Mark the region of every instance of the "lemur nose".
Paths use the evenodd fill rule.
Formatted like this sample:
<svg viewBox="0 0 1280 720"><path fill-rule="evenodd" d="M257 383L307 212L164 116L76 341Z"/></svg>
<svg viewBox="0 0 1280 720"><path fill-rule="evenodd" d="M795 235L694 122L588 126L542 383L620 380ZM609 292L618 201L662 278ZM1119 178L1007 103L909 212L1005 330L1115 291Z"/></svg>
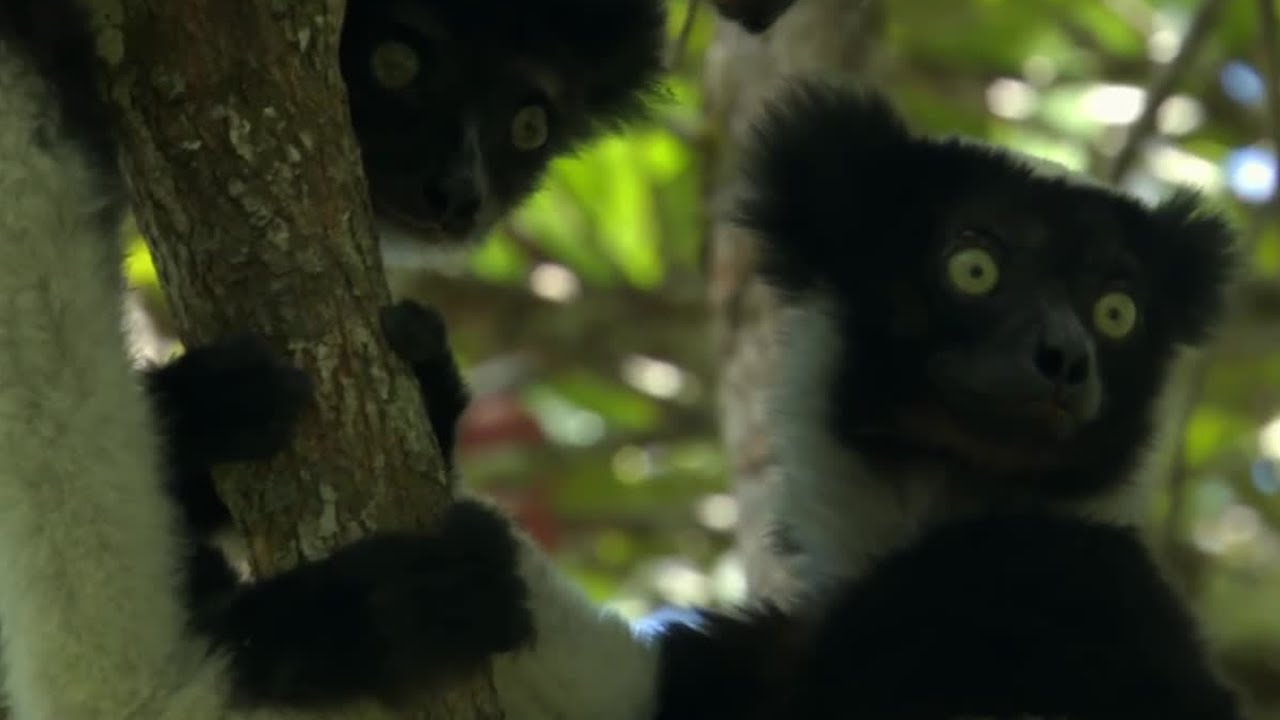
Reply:
<svg viewBox="0 0 1280 720"><path fill-rule="evenodd" d="M1089 380L1093 370L1093 355L1091 343L1083 328L1073 319L1064 318L1046 323L1039 334L1033 351L1032 364L1045 380L1064 388L1079 387Z"/></svg>
<svg viewBox="0 0 1280 720"><path fill-rule="evenodd" d="M1069 387L1080 385L1088 380L1091 370L1091 363L1087 349L1076 347L1066 347L1049 344L1042 340L1035 350L1034 365L1046 380Z"/></svg>
<svg viewBox="0 0 1280 720"><path fill-rule="evenodd" d="M481 195L474 181L469 178L454 180L431 184L425 190L425 199L438 216L443 227L450 232L465 232L474 224L482 203Z"/></svg>

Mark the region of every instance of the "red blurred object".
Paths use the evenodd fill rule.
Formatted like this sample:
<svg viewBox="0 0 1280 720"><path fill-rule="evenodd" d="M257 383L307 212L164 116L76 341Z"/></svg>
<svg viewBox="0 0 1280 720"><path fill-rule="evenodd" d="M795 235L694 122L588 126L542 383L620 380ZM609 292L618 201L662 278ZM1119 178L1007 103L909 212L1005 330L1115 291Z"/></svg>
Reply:
<svg viewBox="0 0 1280 720"><path fill-rule="evenodd" d="M553 478L536 478L532 483L519 489L495 489L489 493L512 517L519 526L526 532L545 550L552 552L558 548L563 537L564 527L555 510L555 483Z"/></svg>
<svg viewBox="0 0 1280 720"><path fill-rule="evenodd" d="M537 421L526 409L516 393L499 392L474 398L459 423L458 446L459 453L479 453L514 448L533 448L545 444L546 437ZM562 526L554 510L556 478L540 476L531 469L530 476L518 489L495 488L489 493L535 541L548 551L553 551L561 540Z"/></svg>
<svg viewBox="0 0 1280 720"><path fill-rule="evenodd" d="M547 440L536 420L526 409L514 393L504 392L477 397L473 400L459 422L458 447L460 451L481 451L497 445L541 445Z"/></svg>

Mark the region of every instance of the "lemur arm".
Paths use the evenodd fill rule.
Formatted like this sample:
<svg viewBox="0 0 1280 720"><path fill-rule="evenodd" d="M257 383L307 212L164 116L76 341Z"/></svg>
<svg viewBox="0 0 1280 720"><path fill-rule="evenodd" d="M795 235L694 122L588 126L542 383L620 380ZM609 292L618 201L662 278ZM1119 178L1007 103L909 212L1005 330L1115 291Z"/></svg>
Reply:
<svg viewBox="0 0 1280 720"><path fill-rule="evenodd" d="M517 546L507 520L482 503L466 500L453 503L432 533L379 534L336 551L331 556L244 586L228 581L226 564L204 551L194 559L195 626L229 656L234 697L243 706L278 704L312 709L368 695L394 703L426 686L478 668L496 653L526 645L533 637L525 587L516 573ZM257 343L241 340L193 352L153 375L172 409L170 419L182 441L176 444L189 470L200 470L216 459L247 459L273 452L283 441L310 387L295 372L274 363ZM450 355L444 325L436 311L408 302L385 310L382 320L394 350L413 366L448 469L453 474L453 430L468 401L465 385ZM193 487L179 487L180 497L217 500L205 473L185 472L174 478Z"/></svg>
<svg viewBox="0 0 1280 720"><path fill-rule="evenodd" d="M323 707L361 697L374 697L396 705L427 687L479 668L495 653L513 649L528 641L531 633L524 588L514 570L516 548L503 517L478 502L454 502L431 533L381 533L338 550L328 557L237 588L234 593L210 603L196 615L196 626L229 656L235 700L246 707L277 704L306 708Z"/></svg>
<svg viewBox="0 0 1280 720"><path fill-rule="evenodd" d="M230 524L230 515L215 491L209 473L210 465L267 459L284 448L290 440L299 415L311 399L312 385L305 373L281 363L257 337L245 335L201 347L194 347L172 362L144 372L145 386L163 435L163 443L168 462L166 476L168 486L194 536L205 537Z"/></svg>
<svg viewBox="0 0 1280 720"><path fill-rule="evenodd" d="M215 535L230 528L233 519L215 489L210 470L213 465L266 459L285 448L300 414L311 399L312 384L306 374L279 361L258 337L242 334L204 347L193 347L175 361L144 372L144 384L161 429L166 457L165 486L181 512L187 556L184 569L188 605L194 609L235 588L239 581L219 549L208 544ZM422 399L438 438L448 475L454 476L453 450L455 426L468 401L466 386L449 352L443 321L434 309L403 302L383 312L384 327L394 350L410 363L421 384Z"/></svg>
<svg viewBox="0 0 1280 720"><path fill-rule="evenodd" d="M422 402L438 444L446 473L453 483L456 479L456 452L457 426L470 401L470 393L452 354L443 317L435 308L406 300L386 308L380 314L381 326L392 350L409 365L418 385Z"/></svg>
<svg viewBox="0 0 1280 720"><path fill-rule="evenodd" d="M519 592L506 596L503 613L514 614L518 609L530 613L533 629L514 650L496 655L493 662L494 684L506 716L523 720L651 720L657 707L658 651L655 644L642 640L623 617L592 602L560 572L532 539L508 523L504 531L515 540ZM449 472L455 472L454 446L457 423L467 403L467 390L448 347L444 323L435 310L406 300L382 312L383 328L394 350L412 366Z"/></svg>
<svg viewBox="0 0 1280 720"><path fill-rule="evenodd" d="M228 652L237 699L244 705L279 704L308 707L370 694L391 700L420 685L443 681L494 658L495 686L508 716L531 720L543 718L650 720L657 702L657 648L640 640L623 618L593 604L566 580L534 543L508 521L472 500L456 501L434 534L375 537L336 552L333 556L247 586L207 604L197 617L197 626ZM411 365L449 473L455 472L454 443L456 424L467 404L467 390L448 347L444 324L435 310L405 301L383 311L382 324L393 350Z"/></svg>

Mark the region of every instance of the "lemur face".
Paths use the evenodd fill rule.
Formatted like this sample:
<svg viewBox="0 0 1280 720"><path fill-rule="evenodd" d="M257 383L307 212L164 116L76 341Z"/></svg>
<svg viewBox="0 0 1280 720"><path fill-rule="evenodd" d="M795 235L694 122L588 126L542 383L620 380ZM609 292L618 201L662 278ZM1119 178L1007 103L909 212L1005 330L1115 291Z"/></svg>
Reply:
<svg viewBox="0 0 1280 720"><path fill-rule="evenodd" d="M881 98L817 86L804 86L777 106L761 128L750 164L752 190L742 217L765 241L764 274L805 322L827 322L838 359L831 362L826 420L843 442L867 452L940 456L986 480L1035 485L1035 492L1088 493L1119 478L1151 435L1152 413L1178 345L1201 340L1219 311L1233 237L1223 221L1200 212L1195 196L1183 192L1153 209L1110 189L1043 168L1041 163L974 142L913 137ZM784 355L813 352L811 348L784 346Z"/></svg>
<svg viewBox="0 0 1280 720"><path fill-rule="evenodd" d="M533 4L483 0L351 0L342 41L342 66L373 205L380 221L401 232L426 239L463 242L478 239L533 190L551 160L591 138L608 125L636 116L659 69L664 24L660 0L627 0L600 7L589 0L553 0Z"/></svg>

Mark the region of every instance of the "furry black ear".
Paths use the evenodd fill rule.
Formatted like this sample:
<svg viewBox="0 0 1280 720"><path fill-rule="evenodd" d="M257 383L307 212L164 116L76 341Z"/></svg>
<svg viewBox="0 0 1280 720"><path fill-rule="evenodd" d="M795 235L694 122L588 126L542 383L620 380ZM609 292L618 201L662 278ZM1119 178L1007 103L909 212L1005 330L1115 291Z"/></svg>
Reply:
<svg viewBox="0 0 1280 720"><path fill-rule="evenodd" d="M795 0L715 0L714 5L722 16L737 23L751 34L760 34L770 28L784 12L792 6Z"/></svg>
<svg viewBox="0 0 1280 720"><path fill-rule="evenodd" d="M579 94L575 99L584 109L589 127L580 129L583 135L612 130L645 114L652 95L657 91L664 68L667 17L663 0L556 0L539 4L540 31L546 33L547 47L556 48L557 70L565 79L567 86Z"/></svg>
<svg viewBox="0 0 1280 720"><path fill-rule="evenodd" d="M1234 229L1224 217L1206 208L1203 197L1197 192L1186 188L1178 190L1151 209L1153 265L1159 273L1165 296L1174 299L1164 311L1175 340L1191 345L1203 342L1222 318L1227 287L1241 267Z"/></svg>
<svg viewBox="0 0 1280 720"><path fill-rule="evenodd" d="M766 281L784 293L800 293L830 278L831 271L857 261L850 252L858 246L850 231L859 227L859 213L874 215L887 188L902 186L896 178L908 176L910 133L901 116L882 94L815 81L800 81L775 98L764 111L744 160L745 194L737 206L736 220L759 237L763 247L759 271ZM865 231L871 234L874 223L868 216Z"/></svg>

